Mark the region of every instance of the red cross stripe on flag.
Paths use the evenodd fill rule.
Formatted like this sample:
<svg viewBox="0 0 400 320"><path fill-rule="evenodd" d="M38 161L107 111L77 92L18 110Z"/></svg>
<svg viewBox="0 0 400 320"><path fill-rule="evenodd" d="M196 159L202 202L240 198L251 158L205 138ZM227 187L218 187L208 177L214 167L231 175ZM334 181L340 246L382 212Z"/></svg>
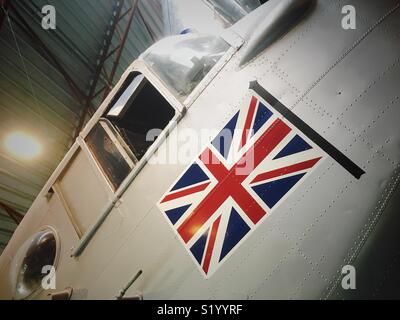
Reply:
<svg viewBox="0 0 400 320"><path fill-rule="evenodd" d="M220 267L248 236L252 233L265 217L271 214L309 172L324 156L323 151L305 137L294 127L254 94L248 103L239 110L228 122L218 135L207 145L205 149L189 166L157 204L165 215L187 250L207 278Z"/></svg>

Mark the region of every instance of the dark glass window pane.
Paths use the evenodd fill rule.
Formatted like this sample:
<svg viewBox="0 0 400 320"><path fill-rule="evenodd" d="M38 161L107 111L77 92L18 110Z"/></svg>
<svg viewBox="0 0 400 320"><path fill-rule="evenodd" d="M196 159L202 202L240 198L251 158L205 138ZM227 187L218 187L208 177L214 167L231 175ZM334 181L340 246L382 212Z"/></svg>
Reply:
<svg viewBox="0 0 400 320"><path fill-rule="evenodd" d="M99 122L89 134L86 139L87 144L99 165L115 189L117 189L122 182L129 173L131 169L128 163L111 139L101 124Z"/></svg>
<svg viewBox="0 0 400 320"><path fill-rule="evenodd" d="M114 190L118 188L137 162L141 160L149 148L155 141L153 136L149 142L146 135L155 128L158 132L165 129L175 114L175 110L168 102L148 80L144 76L137 72L133 72L127 76L125 81L112 99L104 115L87 136L86 142L100 167L114 188Z"/></svg>
<svg viewBox="0 0 400 320"><path fill-rule="evenodd" d="M153 129L158 129L163 130L168 124L175 114L175 109L169 103L157 90L153 85L144 78L137 91L127 100L124 108L120 115L107 117L113 124L138 160L140 160L154 141L147 141L146 137L148 132ZM135 78L128 77L129 84L124 83L123 87L127 90L129 86L138 77L142 76L137 74ZM111 112L117 101L113 101L109 109ZM122 96L122 93L117 96Z"/></svg>

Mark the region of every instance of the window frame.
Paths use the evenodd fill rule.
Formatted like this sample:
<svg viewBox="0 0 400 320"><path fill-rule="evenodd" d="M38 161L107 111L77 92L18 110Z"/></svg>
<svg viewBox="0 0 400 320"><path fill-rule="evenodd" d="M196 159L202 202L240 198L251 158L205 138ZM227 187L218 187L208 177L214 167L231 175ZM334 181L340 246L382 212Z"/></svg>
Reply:
<svg viewBox="0 0 400 320"><path fill-rule="evenodd" d="M162 143L183 117L188 109L196 100L226 64L230 60L243 44L244 40L238 35L230 29L226 29L220 36L224 40L230 45L230 47L204 78L200 82L188 96L184 101L180 101L170 90L152 69L140 57L131 64L123 74L120 79L78 136L77 141L82 150L86 155L89 161L99 177L107 186L111 196L118 193L125 188L125 184L136 177L148 161L158 149ZM86 143L85 139L92 129L109 110L110 104L131 73L140 73L148 80L166 100L175 111L175 115L139 161L136 164L117 189L114 189Z"/></svg>
<svg viewBox="0 0 400 320"><path fill-rule="evenodd" d="M127 182L134 179L157 150L162 143L184 115L186 111L185 107L165 86L149 69L142 60L136 60L124 73L121 78L87 124L80 134L77 140L79 144L100 178L108 187L109 195L118 194L124 190ZM91 131L106 115L110 108L110 104L131 73L141 73L149 83L154 86L175 111L174 115L158 137L154 141L140 160L134 166L118 187L114 188L112 184L91 151L85 140ZM112 143L118 142L120 148L125 148L118 138ZM111 130L116 130L113 126Z"/></svg>
<svg viewBox="0 0 400 320"><path fill-rule="evenodd" d="M234 55L244 43L244 40L237 34L233 31L229 29L225 29L220 36L229 46L229 48L219 60L211 69L207 74L198 84L187 97L183 100L181 104L187 109L194 103L199 96L228 62ZM157 74L151 67L147 65L146 60L145 62L140 55L139 59L143 64L163 86L165 88L169 87L159 78ZM168 89L170 95L173 95L175 99L179 101L178 97L177 97Z"/></svg>
<svg viewBox="0 0 400 320"><path fill-rule="evenodd" d="M123 139L118 133L111 122L108 119L101 117L92 129L93 130L97 125L101 127L107 135L114 146L126 163L130 169L128 175L134 168L138 162L135 156ZM92 167L94 167L96 172L101 171L103 178L105 178L101 180L106 180L107 184L112 191L116 191L120 186L116 187L111 178L107 172L103 167L100 160L91 149L85 138L85 148L90 155L90 162L93 163Z"/></svg>
<svg viewBox="0 0 400 320"><path fill-rule="evenodd" d="M101 125L110 138L113 143L124 159L127 163L131 170L134 168L138 161L137 159L126 143L116 130L111 122L106 118L100 118L97 124Z"/></svg>
<svg viewBox="0 0 400 320"><path fill-rule="evenodd" d="M127 104L132 97L133 95L135 99L139 89L139 91L140 91L146 83L145 78L143 74L138 73L132 80L130 84L125 88L125 92L121 93L121 94L115 102L114 105L109 106L104 114L104 116L109 117L120 117L124 116L124 115L129 108L126 104ZM118 114L119 115L111 114L110 114L114 108L117 103L122 99L126 91L129 89L131 90L130 87L135 79L140 76L141 76L139 83L136 83L136 85L134 89L131 94L131 95L127 96L125 100L125 104L120 110ZM133 74L131 72L128 76L128 78L130 74Z"/></svg>

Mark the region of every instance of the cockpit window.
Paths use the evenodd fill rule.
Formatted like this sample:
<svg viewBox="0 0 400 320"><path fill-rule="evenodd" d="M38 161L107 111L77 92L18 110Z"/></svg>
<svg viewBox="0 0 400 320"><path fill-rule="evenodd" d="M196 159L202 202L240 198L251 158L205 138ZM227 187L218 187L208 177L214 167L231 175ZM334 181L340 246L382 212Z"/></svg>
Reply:
<svg viewBox="0 0 400 320"><path fill-rule="evenodd" d="M142 54L142 58L146 63L161 79L180 100L184 100L207 74L229 48L229 44L225 42L222 38L211 35L185 34L164 39L155 44Z"/></svg>
<svg viewBox="0 0 400 320"><path fill-rule="evenodd" d="M104 115L87 136L86 143L98 164L115 190L116 190L129 173L143 157L155 140L153 137L149 139L148 133L153 132L160 132L165 129L175 115L175 110L168 102L146 78L141 73L133 72L127 78L119 90L111 101Z"/></svg>
<svg viewBox="0 0 400 320"><path fill-rule="evenodd" d="M112 105L112 106L109 111L108 110L107 116L113 116L118 117L128 106L127 102L138 88L143 86L144 82L145 84L145 79L143 75L138 74L137 76L133 77L133 81L129 81L128 80L129 84L126 89L122 90L122 93L118 98Z"/></svg>
<svg viewBox="0 0 400 320"><path fill-rule="evenodd" d="M94 127L86 138L86 142L101 169L114 189L116 190L137 162L133 157L129 157L126 150L123 149L116 140L116 137L111 130L111 126L102 118Z"/></svg>

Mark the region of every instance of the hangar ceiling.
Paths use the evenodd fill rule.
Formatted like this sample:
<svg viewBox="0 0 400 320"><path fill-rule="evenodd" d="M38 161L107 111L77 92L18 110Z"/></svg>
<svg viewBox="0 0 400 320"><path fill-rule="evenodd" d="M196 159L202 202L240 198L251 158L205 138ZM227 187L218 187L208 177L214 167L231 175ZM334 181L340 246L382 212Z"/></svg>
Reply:
<svg viewBox="0 0 400 320"><path fill-rule="evenodd" d="M84 122L100 104L104 96L134 59L149 46L163 36L163 26L161 0L109 0L105 1L93 0L0 0L1 7L0 16L0 224L0 254L4 248L21 218L28 209L43 185L69 148ZM21 159L12 155L3 143L12 132L19 132L34 137L40 144L42 151L38 157L33 160ZM56 30L44 30L41 25L43 16L41 10L44 5L53 5L56 10Z"/></svg>

